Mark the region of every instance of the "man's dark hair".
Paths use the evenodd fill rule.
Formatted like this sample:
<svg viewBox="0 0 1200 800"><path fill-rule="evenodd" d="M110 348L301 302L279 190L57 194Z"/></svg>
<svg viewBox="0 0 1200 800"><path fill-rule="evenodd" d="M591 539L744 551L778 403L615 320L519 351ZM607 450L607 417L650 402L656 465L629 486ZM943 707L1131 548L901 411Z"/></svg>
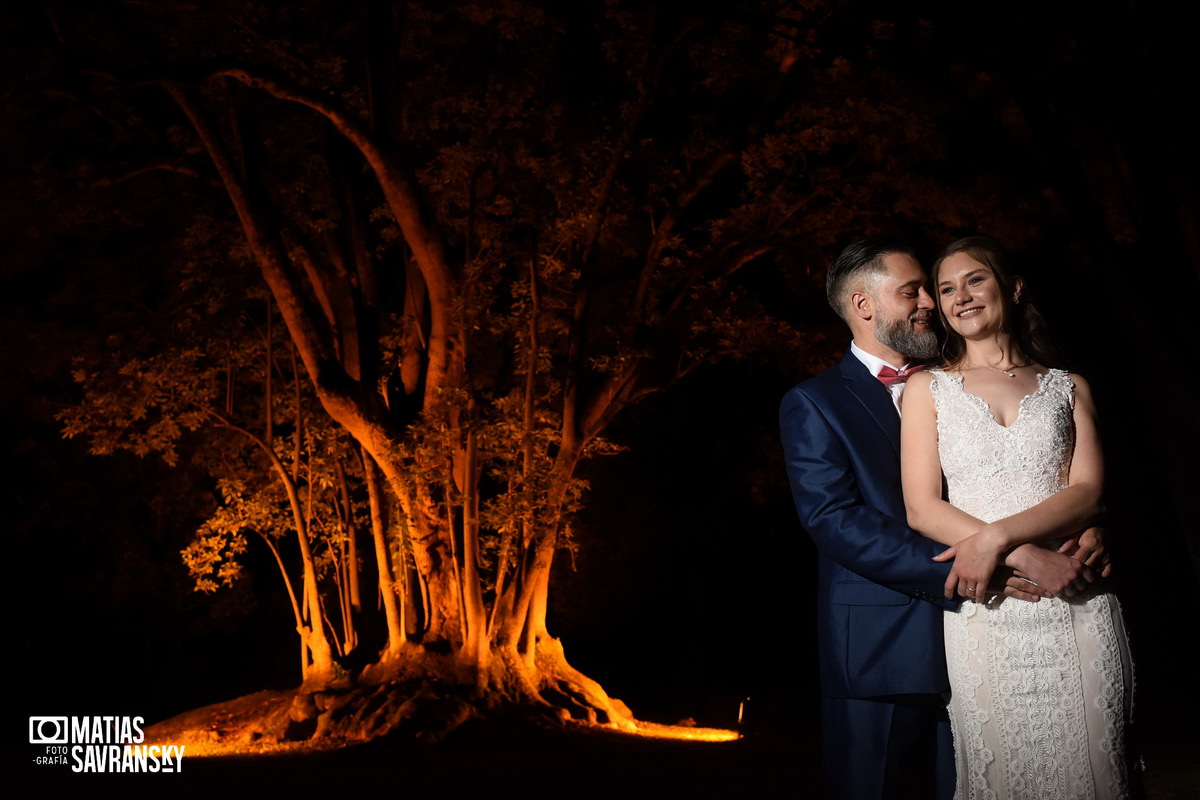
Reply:
<svg viewBox="0 0 1200 800"><path fill-rule="evenodd" d="M915 257L915 249L907 240L893 236L876 236L857 241L844 248L828 269L826 277L826 294L831 307L841 318L846 319L845 299L857 279L881 275L884 271L884 256L895 253L906 254Z"/></svg>

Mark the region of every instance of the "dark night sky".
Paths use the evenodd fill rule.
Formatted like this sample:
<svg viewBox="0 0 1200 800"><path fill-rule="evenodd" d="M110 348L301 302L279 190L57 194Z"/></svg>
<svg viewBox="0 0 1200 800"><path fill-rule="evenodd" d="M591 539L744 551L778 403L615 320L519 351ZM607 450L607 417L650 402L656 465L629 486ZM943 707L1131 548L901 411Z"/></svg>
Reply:
<svg viewBox="0 0 1200 800"><path fill-rule="evenodd" d="M549 624L574 662L639 712L667 723L689 715L706 724L730 725L740 697L752 694L777 707L810 713L816 690L811 672L812 551L793 520L774 429L778 397L801 376L783 365L744 364L712 368L619 421L612 434L632 450L592 466L595 502L581 521L575 573L562 555ZM37 271L37 247L21 240L27 212L19 207L22 175L8 166L4 234L12 254L4 270L4 364L0 382L9 568L19 572L8 593L18 612L7 652L18 678L9 682L21 724L28 714L138 714L154 719L260 688L291 686L296 680L296 645L283 607L245 594L207 597L191 593L178 553L195 526L187 511L150 500L189 475L130 457L91 458L82 443L62 441L47 414L68 395L69 356L79 345L78 300L58 300L57 275ZM1187 60L1186 27L1147 4L1128 4L1139 12L1139 27L1120 27L1120 15L1012 14L985 26L960 16L962 49L975 50L981 62L1030 60L1024 76L1033 86L1045 79L1063 117L1114 136L1136 173L1138 244L1112 247L1107 264L1080 259L1074 268L1046 271L1041 286L1047 313L1092 379L1098 396L1110 463L1113 514L1119 537L1120 590L1129 615L1145 717L1168 728L1197 702L1178 688L1190 669L1176 630L1198 588L1192 552L1200 549L1200 516L1191 503L1197 488L1196 370L1176 371L1194 347L1199 266L1180 222L1196 220L1194 128L1181 113L1198 76ZM1093 58L1088 69L1057 76L1041 72L1041 31L1061 42L1064 29ZM36 141L37 131L8 132L5 140ZM1067 132L1062 146L1090 147ZM265 568L254 579L266 584L278 578ZM1049 240L1038 257L1056 257Z"/></svg>

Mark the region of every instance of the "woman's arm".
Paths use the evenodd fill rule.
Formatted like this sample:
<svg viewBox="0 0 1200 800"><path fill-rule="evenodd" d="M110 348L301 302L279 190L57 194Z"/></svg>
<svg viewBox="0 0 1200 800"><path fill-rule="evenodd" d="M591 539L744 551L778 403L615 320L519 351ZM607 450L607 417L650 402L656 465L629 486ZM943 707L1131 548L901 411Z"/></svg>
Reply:
<svg viewBox="0 0 1200 800"><path fill-rule="evenodd" d="M988 566L1000 561L1006 565L1030 574L1046 570L1045 554L1019 545L1048 539L1074 535L1097 520L1100 514L1103 477L1103 463L1090 387L1082 377L1072 375L1075 386L1073 413L1075 443L1066 487L1032 507L984 526L977 534L956 543L941 556L956 559L951 578L958 578L960 589L982 591L979 582L992 573ZM1051 581L1060 587L1052 591L1070 594L1090 578L1086 569L1081 576L1059 575Z"/></svg>
<svg viewBox="0 0 1200 800"><path fill-rule="evenodd" d="M928 372L918 372L908 379L902 398L901 458L903 491L909 525L925 536L947 545L954 545L984 528L983 522L943 500L943 483L938 444L936 411L930 386L932 377Z"/></svg>
<svg viewBox="0 0 1200 800"><path fill-rule="evenodd" d="M1075 445L1069 470L1067 487L1031 508L993 524L999 529L999 539L1011 544L1034 541L1040 538L1072 536L1098 520L1102 513L1103 460L1098 431L1094 401L1089 385L1080 375L1071 374L1074 387L1073 421L1075 430ZM1011 548L1003 555L1005 564L1028 574L1033 574L1045 560L1043 554L1028 547ZM1083 568L1076 577L1058 571L1053 579L1064 586L1052 591L1069 596L1097 577L1090 569ZM1089 542L1083 553L1075 552L1069 565L1073 567L1076 560L1085 565L1096 544L1092 530L1083 531ZM1094 565L1102 578L1110 569L1102 562ZM1074 557L1084 555L1082 560Z"/></svg>
<svg viewBox="0 0 1200 800"><path fill-rule="evenodd" d="M1097 521L1102 511L1103 461L1096 421L1095 406L1089 385L1082 377L1072 374L1071 379L1075 386L1073 412L1075 443L1069 470L1067 487L1026 510L992 523L1002 543L1011 548L1017 544L1074 535Z"/></svg>
<svg viewBox="0 0 1200 800"><path fill-rule="evenodd" d="M950 506L942 497L940 460L937 453L936 411L929 386L931 377L920 373L909 380L904 396L902 434L903 485L910 526L928 536L952 546L937 559L956 561L946 584L947 596L956 593L982 600L993 571L999 562L1039 577L1054 587L1051 592L1068 592L1088 576L1087 571L1060 557L1048 563L1045 555L1021 544L1075 533L1098 517L1103 470L1091 392L1084 379L1072 375L1076 385L1074 412L1076 443L1069 474L1068 487L1037 505L1004 519L986 524Z"/></svg>

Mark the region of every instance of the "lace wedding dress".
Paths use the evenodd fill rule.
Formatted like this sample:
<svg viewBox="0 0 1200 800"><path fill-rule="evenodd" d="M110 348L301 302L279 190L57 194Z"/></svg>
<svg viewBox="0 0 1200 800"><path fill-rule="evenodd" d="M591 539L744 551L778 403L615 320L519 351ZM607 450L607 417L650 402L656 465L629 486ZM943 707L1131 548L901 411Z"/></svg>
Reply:
<svg viewBox="0 0 1200 800"><path fill-rule="evenodd" d="M1067 600L1047 598L1035 603L1000 598L985 605L967 601L945 617L945 639L952 695L949 706L957 764L956 800L1036 800L1120 798L1128 797L1124 736L1132 691L1132 671L1121 613L1115 597L1103 593ZM962 377L934 370L931 387L935 403L940 457L951 504L988 523L1024 510L1065 487L1074 445L1072 419L1073 385L1066 371L1053 370L1039 377L1039 388L1022 400L1017 417L1009 428L998 423L986 401L963 390Z"/></svg>

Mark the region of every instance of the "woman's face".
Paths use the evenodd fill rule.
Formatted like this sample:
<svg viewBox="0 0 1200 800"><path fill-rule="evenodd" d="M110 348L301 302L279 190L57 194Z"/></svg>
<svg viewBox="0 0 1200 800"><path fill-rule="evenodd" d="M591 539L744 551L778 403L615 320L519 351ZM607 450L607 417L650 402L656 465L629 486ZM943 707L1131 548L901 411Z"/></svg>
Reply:
<svg viewBox="0 0 1200 800"><path fill-rule="evenodd" d="M963 251L952 255L942 261L937 272L935 290L942 315L951 330L966 339L978 339L993 336L1003 329L1005 314L1005 301L998 282L990 267L976 260Z"/></svg>

